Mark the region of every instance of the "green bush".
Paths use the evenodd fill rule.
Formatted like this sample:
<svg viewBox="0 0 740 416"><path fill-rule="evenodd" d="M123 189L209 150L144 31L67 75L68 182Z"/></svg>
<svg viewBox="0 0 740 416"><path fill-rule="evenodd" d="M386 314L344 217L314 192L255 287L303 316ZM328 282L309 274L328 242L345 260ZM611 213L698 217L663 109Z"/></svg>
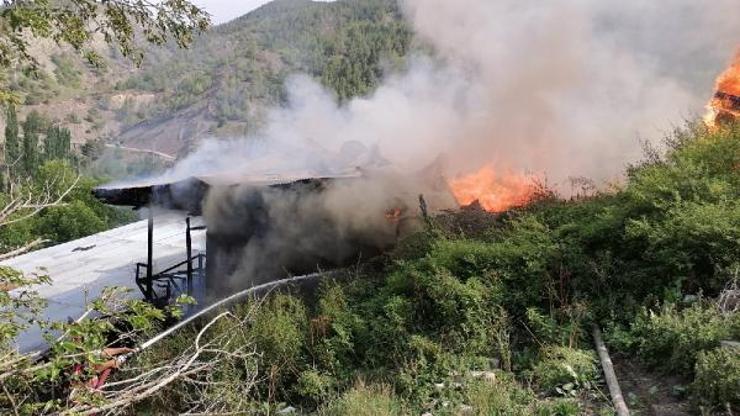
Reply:
<svg viewBox="0 0 740 416"><path fill-rule="evenodd" d="M348 415L359 416L399 416L408 414L402 402L395 397L390 387L384 385L376 386L367 386L361 383L345 393L339 398L331 402L317 413L321 416L344 416Z"/></svg>
<svg viewBox="0 0 740 416"><path fill-rule="evenodd" d="M471 414L482 416L523 416L533 414L533 410L536 399L534 395L530 390L523 387L512 378L498 372L495 381L480 381L472 382L465 391L465 403L473 408Z"/></svg>
<svg viewBox="0 0 740 416"><path fill-rule="evenodd" d="M551 265L557 255L558 246L551 231L538 215L524 215L509 222L507 226L489 234L488 241L462 240L440 240L436 243L428 256L430 265L448 270L456 277L463 280L475 277L493 285L497 291L498 298L511 314L523 314L527 307L545 305L548 299L551 276Z"/></svg>
<svg viewBox="0 0 740 416"><path fill-rule="evenodd" d="M507 240L528 241L535 244L517 244L523 258L535 259L539 274L521 273L526 278L511 290L537 289L537 281L544 290L536 293L549 296L555 305L578 301L590 304L599 319L617 315L628 321L642 307L659 302L680 300L684 293L703 293L713 296L729 281L726 270L731 269L740 257L740 183L737 167L740 163L740 128L733 126L715 131L691 126L675 134L664 157L651 157L645 162L629 169L627 182L621 189L571 201L547 200L535 203L497 233ZM537 238L535 223L541 223L540 229L548 238ZM536 298L522 299L527 307L536 306ZM503 273L507 268L499 266L496 272Z"/></svg>
<svg viewBox="0 0 740 416"><path fill-rule="evenodd" d="M585 329L588 316L588 308L582 304L573 304L561 308L548 315L543 314L538 308L527 308L526 315L530 328L539 343L563 345L575 348L588 337Z"/></svg>
<svg viewBox="0 0 740 416"><path fill-rule="evenodd" d="M556 393L562 395L575 395L579 390L594 388L599 376L599 371L596 365L596 358L593 351L589 351L557 346L545 347L541 353L541 358L533 369L533 378L542 389L551 393Z"/></svg>
<svg viewBox="0 0 740 416"><path fill-rule="evenodd" d="M714 408L723 407L727 405L736 410L740 409L740 350L733 348L719 348L713 350L700 352L697 357L695 371L696 376L691 386L692 399L699 406Z"/></svg>
<svg viewBox="0 0 740 416"><path fill-rule="evenodd" d="M439 341L450 351L471 355L499 356L503 361L508 361L508 316L501 303L504 294L500 279L485 270L470 251L481 247L476 242L462 241L458 243L443 241L431 253L420 260L399 263L388 278L386 288L392 293L396 300L386 305L397 303L400 309L394 308L394 315L386 314L390 318L394 318L395 325L402 325L407 333L419 332L429 335L431 339Z"/></svg>
<svg viewBox="0 0 740 416"><path fill-rule="evenodd" d="M278 366L286 362L295 361L301 353L305 342L307 315L306 309L300 299L286 294L277 294L266 299L256 310L250 332L266 363Z"/></svg>
<svg viewBox="0 0 740 416"><path fill-rule="evenodd" d="M666 304L657 313L645 310L638 316L632 326L632 332L637 340L636 346L639 356L649 364L667 371L678 373L685 376L692 376L697 356L700 352L718 347L721 340L740 337L740 314L722 314L714 304L703 302L698 302L682 310L674 304Z"/></svg>
<svg viewBox="0 0 740 416"><path fill-rule="evenodd" d="M342 286L335 282L324 282L320 288L316 310L316 316L309 322L310 328L309 347L315 362L330 372L335 372L348 367L356 357L358 347L356 343L357 334L366 322L350 308L349 299Z"/></svg>
<svg viewBox="0 0 740 416"><path fill-rule="evenodd" d="M296 392L301 396L316 404L320 403L330 392L333 382L331 377L320 373L314 369L303 371L299 376L296 385Z"/></svg>
<svg viewBox="0 0 740 416"><path fill-rule="evenodd" d="M291 295L279 293L269 297L256 307L251 320L251 326L248 330L249 338L261 355L258 360L259 376L267 380L257 386L260 393L273 400L280 398L286 400L293 400L292 394L296 391L294 384L301 371L306 365L305 352L308 316L306 308L301 300Z"/></svg>
<svg viewBox="0 0 740 416"><path fill-rule="evenodd" d="M638 167L630 172L629 183L624 192L626 205L631 211L626 224L626 242L642 251L634 253L644 273L652 273L654 282L665 285L672 281L694 290L704 289L706 293L716 293L725 283L718 272L735 262L740 254L740 213L738 201L740 197L740 180L736 169L740 161L740 128L736 125L711 131L699 127L693 127L676 133L671 144L672 148L663 160Z"/></svg>

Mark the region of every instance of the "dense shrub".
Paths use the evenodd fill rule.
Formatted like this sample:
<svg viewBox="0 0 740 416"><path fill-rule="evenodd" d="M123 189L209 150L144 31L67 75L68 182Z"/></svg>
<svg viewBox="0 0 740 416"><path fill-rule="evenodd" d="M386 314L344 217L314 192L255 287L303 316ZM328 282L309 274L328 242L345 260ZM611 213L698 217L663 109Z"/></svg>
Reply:
<svg viewBox="0 0 740 416"><path fill-rule="evenodd" d="M349 300L345 290L338 283L330 281L322 284L316 304L316 313L309 323L309 349L315 363L331 373L336 373L348 368L352 365L352 361L362 349L362 345L356 345L357 334L364 328L365 320L350 308Z"/></svg>
<svg viewBox="0 0 740 416"><path fill-rule="evenodd" d="M67 205L49 208L40 219L36 225L37 229L42 230L44 235L56 242L62 242L77 239L95 233L103 231L107 228L105 222L97 216L93 210L81 201L77 200Z"/></svg>
<svg viewBox="0 0 740 416"><path fill-rule="evenodd" d="M699 302L681 310L674 304L665 305L660 311L656 312L646 310L637 317L632 327L632 332L636 339L635 347L639 355L648 363L659 368L687 376L692 375L698 354L702 351L709 350L719 346L721 340L739 337L740 317L737 313L731 314L724 314L714 305L710 303Z"/></svg>
<svg viewBox="0 0 740 416"><path fill-rule="evenodd" d="M676 133L670 145L671 149L663 160L656 163L649 163L632 170L624 193L630 213L626 228L626 240L632 246L642 249L639 265L644 272L652 273L654 283L666 285L677 282L681 287L692 290L702 289L707 293L716 293L723 285L721 271L736 262L740 255L740 213L737 202L740 198L740 176L737 171L740 161L740 129L736 126L710 131L698 126Z"/></svg>
<svg viewBox="0 0 740 416"><path fill-rule="evenodd" d="M576 349L581 342L588 342L588 335L585 330L586 322L589 317L588 309L585 305L576 303L571 305L564 306L546 315L536 308L529 308L526 312L526 316L530 330L540 343L562 345Z"/></svg>
<svg viewBox="0 0 740 416"><path fill-rule="evenodd" d="M700 406L713 407L723 407L727 405L736 410L740 409L740 350L733 348L719 348L713 350L700 352L696 358L695 379L691 386L692 395L696 404Z"/></svg>
<svg viewBox="0 0 740 416"><path fill-rule="evenodd" d="M259 386L260 394L268 401L272 401L277 397L292 398L292 394L295 390L294 385L305 363L305 346L307 331L307 311L302 301L291 295L280 293L269 297L255 308L251 326L248 330L249 339L256 347L261 355L258 361L258 367L266 381Z"/></svg>
<svg viewBox="0 0 740 416"><path fill-rule="evenodd" d="M728 280L728 271L735 266L740 256L740 178L737 171L740 161L740 128L731 126L711 132L696 125L676 133L668 142L668 151L663 158L654 157L629 169L627 183L619 190L572 201L544 200L526 209L517 221L509 221L507 239L512 235L527 235L519 224L531 215L542 224L552 242L552 249L540 252L540 258L548 259L545 268L556 282L554 293L559 300L581 300L591 305L598 319L616 314L629 318L643 306L649 306L658 301L677 301L685 293L716 294ZM531 287L534 283L523 282L523 287Z"/></svg>
<svg viewBox="0 0 740 416"><path fill-rule="evenodd" d="M305 307L300 299L286 294L277 294L268 299L257 308L250 332L257 346L263 354L264 361L272 365L278 365L284 362L297 360L305 341L307 314Z"/></svg>
<svg viewBox="0 0 740 416"><path fill-rule="evenodd" d="M581 405L577 400L564 398L560 398L552 400L540 402L536 411L536 415L541 416L575 416L584 414ZM612 414L608 409L608 415Z"/></svg>
<svg viewBox="0 0 740 416"><path fill-rule="evenodd" d="M309 400L314 404L319 404L327 397L331 390L333 381L332 377L322 374L315 370L305 370L299 376L296 385L296 392L301 396Z"/></svg>

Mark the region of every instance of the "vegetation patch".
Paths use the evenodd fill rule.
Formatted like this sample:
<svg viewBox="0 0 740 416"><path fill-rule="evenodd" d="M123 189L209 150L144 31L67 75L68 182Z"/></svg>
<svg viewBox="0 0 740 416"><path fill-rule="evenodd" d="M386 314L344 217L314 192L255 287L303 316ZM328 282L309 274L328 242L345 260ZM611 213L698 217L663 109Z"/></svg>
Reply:
<svg viewBox="0 0 740 416"><path fill-rule="evenodd" d="M551 393L566 396L575 396L579 390L596 387L600 374L597 364L595 353L591 351L556 346L552 347L545 347L541 353L542 357L533 370L533 378L542 389Z"/></svg>
<svg viewBox="0 0 740 416"><path fill-rule="evenodd" d="M740 408L740 348L719 348L712 350L700 352L697 358L695 370L696 375L691 387L692 396L698 407L707 407L711 410L718 410L724 408L735 409Z"/></svg>

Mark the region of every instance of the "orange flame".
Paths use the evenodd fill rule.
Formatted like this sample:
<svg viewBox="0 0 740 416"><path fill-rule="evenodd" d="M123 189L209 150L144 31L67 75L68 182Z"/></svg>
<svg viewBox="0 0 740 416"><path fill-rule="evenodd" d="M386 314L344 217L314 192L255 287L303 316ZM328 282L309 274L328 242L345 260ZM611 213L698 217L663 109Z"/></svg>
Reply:
<svg viewBox="0 0 740 416"><path fill-rule="evenodd" d="M501 212L516 206L524 205L531 200L534 194L533 184L531 178L526 176L508 173L504 175L497 175L492 166L485 166L477 172L451 180L449 184L454 197L461 206L466 206L478 201L485 210L492 212Z"/></svg>
<svg viewBox="0 0 740 416"><path fill-rule="evenodd" d="M708 126L713 127L719 121L725 119L733 119L740 118L740 48L736 53L730 66L717 78L715 94L707 106L708 112L704 117L704 121Z"/></svg>

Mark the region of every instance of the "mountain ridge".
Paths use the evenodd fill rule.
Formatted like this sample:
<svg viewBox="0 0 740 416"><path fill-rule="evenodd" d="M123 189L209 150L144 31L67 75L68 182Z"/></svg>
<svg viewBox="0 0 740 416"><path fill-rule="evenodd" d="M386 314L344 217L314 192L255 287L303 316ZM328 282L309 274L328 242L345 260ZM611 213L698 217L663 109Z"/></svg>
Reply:
<svg viewBox="0 0 740 416"><path fill-rule="evenodd" d="M19 110L21 119L33 109L45 114L50 122L68 127L73 131L73 141L79 149L85 142L98 142L114 146L151 150L178 157L188 153L204 138L244 136L259 130L269 108L284 105L286 101L285 80L292 74L301 73L321 82L341 100L368 93L378 84L385 68L403 65L403 58L411 44L411 34L402 17L395 0L341 0L334 2L316 2L309 0L275 0L233 20L217 26L198 38L189 49L178 49L173 45L149 47L142 68L133 68L111 50L108 68L101 70L89 67L66 51L50 51L50 56L62 56L36 77L26 76L14 86L26 102Z"/></svg>
<svg viewBox="0 0 740 416"><path fill-rule="evenodd" d="M120 87L158 93L160 100L143 111L137 108L142 121L122 130L119 142L138 147L150 145L176 155L187 153L198 140L209 136L224 137L243 136L258 130L268 108L285 104L286 96L284 82L290 74L303 73L323 83L341 99L366 93L375 86L382 74L382 66L387 59L402 59L410 42L410 35L401 19L394 1L378 0L367 2L349 0L332 3L324 3L307 0L280 0L270 3L230 22L218 26L187 50L174 52L171 58L147 65L141 72L127 79ZM378 31L389 38L402 37L400 42L382 42L366 47L373 57L358 64L362 72L370 69L371 75L361 74L356 77L359 88L346 88L332 84L329 73L342 63L358 61L348 52L361 37L352 35L353 31ZM174 69L163 80L157 77L166 69Z"/></svg>

